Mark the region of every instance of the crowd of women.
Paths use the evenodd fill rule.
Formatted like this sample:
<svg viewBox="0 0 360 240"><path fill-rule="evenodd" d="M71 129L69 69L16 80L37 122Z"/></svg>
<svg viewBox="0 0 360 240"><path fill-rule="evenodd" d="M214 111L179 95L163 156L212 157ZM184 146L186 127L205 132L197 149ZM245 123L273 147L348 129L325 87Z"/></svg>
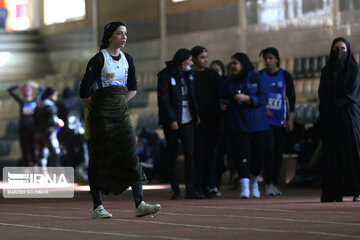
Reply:
<svg viewBox="0 0 360 240"><path fill-rule="evenodd" d="M264 60L266 68L259 72L255 71L253 64L245 53L235 53L232 57L226 75L224 66L220 60L213 61L208 69L208 50L202 46L195 46L191 50L179 49L175 54L172 61L167 62L167 67L158 74L158 90L159 122L163 127L168 153L169 170L171 174L171 186L173 193L170 199L181 199L178 180L177 159L178 139L182 143L185 160L185 173L186 199L198 199L220 195L221 176L225 168L224 158L226 154L228 168L233 174L237 175L240 183L240 198L260 197L258 183L263 164L265 168L266 195L282 195L277 186L282 158L282 152L285 133L293 130L293 116L295 105L295 94L293 80L290 74L279 67L280 59L278 50L272 47L264 49L260 53Z"/></svg>
<svg viewBox="0 0 360 240"><path fill-rule="evenodd" d="M280 67L279 51L271 46L260 51L266 67L257 72L246 53L239 52L232 54L226 75L224 64L218 60L213 61L208 69L208 50L202 46L196 46L191 49L178 49L171 61L166 62L167 67L158 73L158 88L159 124L162 125L167 145L169 169L172 192L171 199L176 200L181 199L177 167L178 141L181 141L185 162L185 199L199 199L215 196L220 196L221 176L224 170L224 156L226 155L226 164L231 173L238 176L240 188L240 198L259 198L261 194L259 188L259 177L263 172L266 195L281 195L278 185L286 133L290 132L294 129L295 92L293 79L290 73ZM323 157L321 161L322 191L321 202L342 201L343 196L354 196L354 201L360 201L360 183L359 102L359 68L351 53L349 42L343 38L336 38L331 47L329 60L322 71L319 93L320 103L320 112L319 125L321 129Z"/></svg>

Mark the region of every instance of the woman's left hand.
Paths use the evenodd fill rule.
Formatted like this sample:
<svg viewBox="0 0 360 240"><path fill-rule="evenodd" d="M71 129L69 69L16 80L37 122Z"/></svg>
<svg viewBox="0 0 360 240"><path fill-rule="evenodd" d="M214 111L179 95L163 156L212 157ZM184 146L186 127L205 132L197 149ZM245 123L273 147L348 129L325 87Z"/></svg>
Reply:
<svg viewBox="0 0 360 240"><path fill-rule="evenodd" d="M199 116L198 117L197 115L195 124L198 125L200 124L201 120Z"/></svg>
<svg viewBox="0 0 360 240"><path fill-rule="evenodd" d="M286 130L287 132L291 132L293 130L294 126L293 122L294 116L294 112L290 112L289 115L288 119L286 123Z"/></svg>
<svg viewBox="0 0 360 240"><path fill-rule="evenodd" d="M293 122L292 120L288 120L286 123L286 130L287 132L291 132L292 131L294 127Z"/></svg>

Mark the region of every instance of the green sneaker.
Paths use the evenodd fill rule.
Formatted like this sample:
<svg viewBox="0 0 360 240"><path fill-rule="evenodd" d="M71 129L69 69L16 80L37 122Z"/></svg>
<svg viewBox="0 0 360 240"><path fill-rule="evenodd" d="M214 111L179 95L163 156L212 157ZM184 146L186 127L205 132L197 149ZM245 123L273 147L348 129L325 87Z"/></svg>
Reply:
<svg viewBox="0 0 360 240"><path fill-rule="evenodd" d="M160 204L156 204L154 205L148 204L143 201L141 203L136 209L135 214L136 212L136 217L142 217L148 215L153 214L159 211L161 207Z"/></svg>
<svg viewBox="0 0 360 240"><path fill-rule="evenodd" d="M99 205L96 209L93 210L92 214L92 218L95 219L102 219L111 218L112 216L112 214L108 212L104 209L103 205Z"/></svg>

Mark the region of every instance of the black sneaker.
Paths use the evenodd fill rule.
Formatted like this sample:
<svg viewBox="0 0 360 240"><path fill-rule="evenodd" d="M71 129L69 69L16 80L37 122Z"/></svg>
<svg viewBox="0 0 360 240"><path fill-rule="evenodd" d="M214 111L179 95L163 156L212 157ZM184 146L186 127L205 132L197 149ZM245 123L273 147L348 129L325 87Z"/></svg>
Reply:
<svg viewBox="0 0 360 240"><path fill-rule="evenodd" d="M186 199L204 199L205 197L204 195L199 193L200 192L193 192L191 193L186 193L185 198Z"/></svg>
<svg viewBox="0 0 360 240"><path fill-rule="evenodd" d="M221 195L221 194L217 187L213 187L215 188L210 188L208 191L207 196L208 194L210 198L216 197L220 197Z"/></svg>

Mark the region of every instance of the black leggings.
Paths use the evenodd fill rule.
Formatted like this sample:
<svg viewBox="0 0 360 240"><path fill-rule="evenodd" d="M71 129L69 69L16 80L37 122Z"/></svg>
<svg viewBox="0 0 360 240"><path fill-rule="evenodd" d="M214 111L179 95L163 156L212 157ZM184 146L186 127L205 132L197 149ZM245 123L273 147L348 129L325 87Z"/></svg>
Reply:
<svg viewBox="0 0 360 240"><path fill-rule="evenodd" d="M243 178L250 178L250 174L254 176L259 176L261 172L262 164L264 157L264 153L266 141L267 131L260 131L262 132L242 133L234 133L232 136L232 147L234 156L234 160L236 164L238 173L240 179Z"/></svg>
<svg viewBox="0 0 360 240"><path fill-rule="evenodd" d="M268 134L267 147L266 151L265 164L265 184L273 184L277 186L280 173L282 162L282 157L284 145L284 141L286 132L284 127L269 126Z"/></svg>
<svg viewBox="0 0 360 240"><path fill-rule="evenodd" d="M94 209L98 207L100 205L102 205L102 197L100 189L94 184L92 183L90 179L89 178L89 182L91 194L94 206ZM143 200L144 199L143 195L143 191L142 184L140 183L136 184L131 185L133 196L134 198L135 208L137 208Z"/></svg>

